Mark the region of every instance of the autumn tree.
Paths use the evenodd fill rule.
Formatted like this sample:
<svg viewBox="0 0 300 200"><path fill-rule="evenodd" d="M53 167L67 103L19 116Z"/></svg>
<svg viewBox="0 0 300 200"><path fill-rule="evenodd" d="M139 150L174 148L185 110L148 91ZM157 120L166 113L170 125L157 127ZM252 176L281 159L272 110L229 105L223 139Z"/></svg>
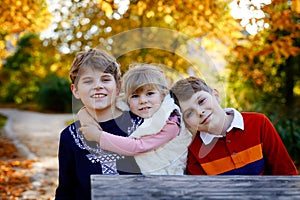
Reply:
<svg viewBox="0 0 300 200"><path fill-rule="evenodd" d="M48 42L57 45L65 53L70 53L95 46L101 45L115 55L120 56L119 60L124 67L133 60L141 62L155 62L164 64L179 71L186 71L191 62L175 52L181 51L184 45L187 47L188 40L198 38L198 50L200 51L204 48L209 48L215 50L221 49L225 51L236 43L242 35L240 26L231 16L229 11L228 3L222 0L212 1L204 0L200 1L186 0L179 1L163 0L145 0L143 1L130 1L129 5L116 4L112 1L71 1L72 3L59 2L60 6L54 12L62 19L55 23L54 30L55 36L48 39ZM157 34L157 29L149 31L148 27L157 27L162 29L171 31L162 31ZM115 39L120 35L124 36L123 40L111 40L110 37ZM156 43L159 45L152 45L145 44L145 41ZM133 33L132 37L128 37L124 32ZM128 48L131 44L132 48Z"/></svg>
<svg viewBox="0 0 300 200"><path fill-rule="evenodd" d="M300 69L299 64L299 57L300 51L299 44L300 40L299 12L290 6L289 1L273 0L271 4L265 6L261 9L267 14L263 22L269 26L254 36L249 35L247 39L237 45L232 52L229 58L231 74L230 77L230 85L234 93L238 98L238 102L231 102L239 105L244 109L254 110L261 109L266 109L268 105L274 110L273 103L278 106L287 105L283 108L293 108L293 101L295 104L295 98L294 94L295 88L299 87L299 74ZM241 99L246 99L246 101L241 101Z"/></svg>
<svg viewBox="0 0 300 200"><path fill-rule="evenodd" d="M300 160L299 152L300 148L299 136L300 130L300 121L299 114L300 106L298 101L300 93L300 84L299 80L300 74L299 59L300 53L299 36L299 15L300 11L299 6L299 1L292 1L272 0L269 5L265 5L260 9L264 12L264 17L258 19L254 18L250 19L250 27L258 25L263 28L256 34L252 35L248 34L245 40L241 40L231 52L227 58L229 63L228 67L229 77L229 94L228 103L241 110L248 111L258 111L264 113L270 118L285 144L287 149L297 166L299 166ZM254 4L249 4L251 10L256 13L258 8ZM238 3L244 1L237 1Z"/></svg>
<svg viewBox="0 0 300 200"><path fill-rule="evenodd" d="M36 99L36 95L39 91L42 80L46 78L50 74L55 74L59 77L65 77L68 73L65 67L61 66L63 62L68 64L63 54L60 54L56 48L52 46L45 47L37 34L24 34L18 41L14 54L6 58L6 61L0 71L0 92L1 98L0 102L11 102L19 104L24 103L32 102ZM51 85L54 86L55 82Z"/></svg>
<svg viewBox="0 0 300 200"><path fill-rule="evenodd" d="M25 33L37 33L47 28L51 21L51 15L48 10L48 6L45 0L29 0L24 1L18 0L1 0L0 13L1 13L0 22L1 26L0 27L0 70L1 68L3 60L14 51L16 45L19 38Z"/></svg>

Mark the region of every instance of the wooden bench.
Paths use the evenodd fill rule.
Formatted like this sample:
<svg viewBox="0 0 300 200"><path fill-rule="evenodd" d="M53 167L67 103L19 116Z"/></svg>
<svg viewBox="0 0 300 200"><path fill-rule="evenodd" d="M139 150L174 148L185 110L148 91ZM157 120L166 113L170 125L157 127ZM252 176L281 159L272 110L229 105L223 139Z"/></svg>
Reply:
<svg viewBox="0 0 300 200"><path fill-rule="evenodd" d="M296 199L300 199L300 176L186 176L178 176L168 175L164 176L124 175L118 176L110 175L91 175L92 197L93 200L104 199L137 199L141 200L154 199L284 199L289 200Z"/></svg>

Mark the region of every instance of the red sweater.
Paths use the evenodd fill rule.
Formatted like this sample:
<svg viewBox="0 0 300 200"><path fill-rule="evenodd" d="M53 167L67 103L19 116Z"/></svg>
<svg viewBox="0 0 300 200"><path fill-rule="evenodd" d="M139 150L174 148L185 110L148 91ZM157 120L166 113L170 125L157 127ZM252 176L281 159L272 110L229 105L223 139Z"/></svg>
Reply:
<svg viewBox="0 0 300 200"><path fill-rule="evenodd" d="M241 113L244 121L244 130L233 128L224 138L216 138L208 145L203 144L198 132L189 148L187 167L187 173L191 175L217 175L221 174L234 175L298 175L297 170L278 134L273 125L265 115L257 113Z"/></svg>

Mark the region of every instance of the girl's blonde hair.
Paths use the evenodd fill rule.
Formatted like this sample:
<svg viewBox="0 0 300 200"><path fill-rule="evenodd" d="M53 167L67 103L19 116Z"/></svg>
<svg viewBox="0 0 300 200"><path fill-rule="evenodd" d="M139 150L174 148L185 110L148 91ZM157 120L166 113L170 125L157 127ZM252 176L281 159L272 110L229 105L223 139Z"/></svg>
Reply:
<svg viewBox="0 0 300 200"><path fill-rule="evenodd" d="M168 92L168 87L166 79L162 69L159 67L153 64L136 63L131 65L130 64L129 70L124 74L123 79L122 85L123 85L122 89L124 93L126 102L127 102L130 95L136 92L141 89L148 88L148 87L157 89L162 93L160 94L166 95Z"/></svg>

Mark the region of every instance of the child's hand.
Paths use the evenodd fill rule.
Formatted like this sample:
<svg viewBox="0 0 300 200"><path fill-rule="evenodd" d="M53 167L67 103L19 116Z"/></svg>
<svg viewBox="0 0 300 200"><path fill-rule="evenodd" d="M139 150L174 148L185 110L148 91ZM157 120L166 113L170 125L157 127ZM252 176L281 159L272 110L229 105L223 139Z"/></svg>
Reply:
<svg viewBox="0 0 300 200"><path fill-rule="evenodd" d="M94 141L99 143L100 141L101 132L102 132L99 128L93 125L89 125L85 126L81 126L79 130L81 131L84 136L86 140L90 141Z"/></svg>
<svg viewBox="0 0 300 200"><path fill-rule="evenodd" d="M102 129L98 123L90 114L84 106L82 109L80 109L77 115L79 120L80 120L81 127L80 130L84 136L86 140L100 142L100 138Z"/></svg>
<svg viewBox="0 0 300 200"><path fill-rule="evenodd" d="M77 116L79 120L82 127L85 126L92 125L97 127L101 130L102 130L100 126L96 120L92 117L85 107L82 108L78 111Z"/></svg>

